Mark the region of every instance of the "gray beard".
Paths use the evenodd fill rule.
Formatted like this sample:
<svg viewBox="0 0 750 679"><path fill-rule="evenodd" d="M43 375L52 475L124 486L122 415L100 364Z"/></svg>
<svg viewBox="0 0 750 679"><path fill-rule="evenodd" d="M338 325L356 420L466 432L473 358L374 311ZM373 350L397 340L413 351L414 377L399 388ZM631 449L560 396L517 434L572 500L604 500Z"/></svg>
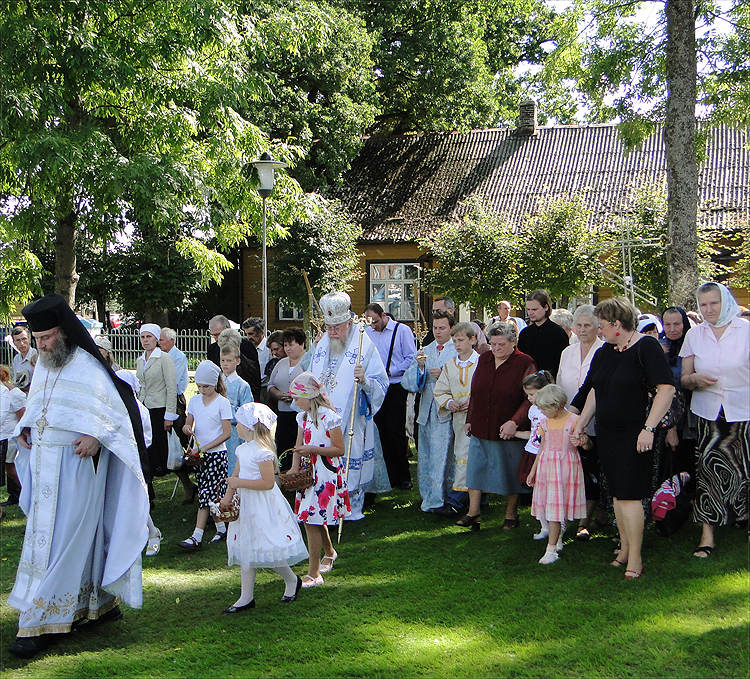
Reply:
<svg viewBox="0 0 750 679"><path fill-rule="evenodd" d="M345 340L335 339L329 339L330 353L331 357L339 357L345 352L347 342Z"/></svg>
<svg viewBox="0 0 750 679"><path fill-rule="evenodd" d="M345 351L351 338L351 334L355 331L355 327L352 325L349 329L346 338L342 340L336 339L329 339L330 356L334 358L340 357Z"/></svg>
<svg viewBox="0 0 750 679"><path fill-rule="evenodd" d="M54 347L51 351L39 351L39 355L41 363L46 369L59 369L68 363L73 353L75 347L69 344L66 339L59 338Z"/></svg>

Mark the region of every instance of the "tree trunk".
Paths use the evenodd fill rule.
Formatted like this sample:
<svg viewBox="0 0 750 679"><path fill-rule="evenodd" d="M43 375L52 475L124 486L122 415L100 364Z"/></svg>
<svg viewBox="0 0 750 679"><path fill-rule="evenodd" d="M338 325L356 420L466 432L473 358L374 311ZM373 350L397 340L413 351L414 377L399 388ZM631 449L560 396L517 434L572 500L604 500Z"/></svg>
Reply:
<svg viewBox="0 0 750 679"><path fill-rule="evenodd" d="M74 309L76 289L79 277L76 271L76 243L77 239L76 222L76 217L71 200L67 197L58 211L55 244L55 292L63 296L70 307Z"/></svg>
<svg viewBox="0 0 750 679"><path fill-rule="evenodd" d="M143 311L143 318L144 322L157 323L160 327L167 326L169 320L168 315L168 310L164 308L160 308L151 304L147 304Z"/></svg>
<svg viewBox="0 0 750 679"><path fill-rule="evenodd" d="M698 168L696 146L696 122L695 118L697 67L695 31L695 8L693 0L666 0L667 31L666 68L668 92L665 125L665 141L667 157L668 218L669 240L667 251L670 303L694 309L696 303L694 294L698 284L697 247Z"/></svg>
<svg viewBox="0 0 750 679"><path fill-rule="evenodd" d="M96 302L97 311L98 319L103 325L103 330L106 334L111 330L111 326L109 318L109 315L106 310L106 300L104 296L98 296Z"/></svg>

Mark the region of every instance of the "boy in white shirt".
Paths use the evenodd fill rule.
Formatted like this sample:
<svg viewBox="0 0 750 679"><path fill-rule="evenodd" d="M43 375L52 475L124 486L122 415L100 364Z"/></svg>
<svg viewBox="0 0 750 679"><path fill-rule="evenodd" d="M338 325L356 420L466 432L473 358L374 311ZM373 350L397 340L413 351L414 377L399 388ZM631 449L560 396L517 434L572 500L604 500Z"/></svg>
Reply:
<svg viewBox="0 0 750 679"><path fill-rule="evenodd" d="M471 390L471 383L480 355L473 349L473 341L475 337L475 331L471 324L463 322L456 324L450 332L457 355L446 363L434 387L434 398L441 413L451 412L454 436L454 448L455 470L452 490L448 492L445 505L435 512L447 516L462 516L468 503L468 490L466 482L466 472L470 437L465 434L464 429Z"/></svg>

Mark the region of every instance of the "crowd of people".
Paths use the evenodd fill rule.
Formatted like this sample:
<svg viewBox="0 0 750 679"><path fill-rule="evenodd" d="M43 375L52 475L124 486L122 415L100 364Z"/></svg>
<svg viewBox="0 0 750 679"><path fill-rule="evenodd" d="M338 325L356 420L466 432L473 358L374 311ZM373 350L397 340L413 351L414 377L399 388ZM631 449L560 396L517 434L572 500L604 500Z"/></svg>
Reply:
<svg viewBox="0 0 750 679"><path fill-rule="evenodd" d="M643 577L642 543L655 492L676 475L684 482L701 535L693 556L708 559L716 548L714 527L731 524L747 528L750 467L750 323L725 286L711 281L697 290L698 314L670 306L661 316L642 314L624 297L574 309L554 309L547 291L537 289L525 299L525 320L513 314L510 302L500 301L497 315L486 324L456 321L455 305L449 296L434 300L430 332L419 347L412 329L372 302L356 317L346 292L328 293L319 302L326 328L311 345L299 327L268 334L261 318L248 318L237 331L223 315L208 322L213 342L194 374L197 393L187 403L188 361L175 344L176 331L146 322L139 331L142 352L135 373L120 370L107 337L92 339L60 296L48 296L23 308L29 326L17 326L11 335L17 351L12 368L0 367L0 434L9 504L19 503L29 519L17 576L8 604L19 610L19 631L11 651L28 658L77 624L118 619L120 602L141 605L141 555L157 557L164 537L153 521L154 478L175 473L183 486L183 505L197 504L195 529L177 545L186 552L201 551L210 517L213 531L209 543L226 543L229 564L241 566L241 596L223 612L231 615L253 608L256 569L272 568L284 579L283 603L295 602L300 589L321 586L339 557L328 531L342 521L360 521L381 492L412 489L410 437L415 441L420 510L453 520L459 526L478 532L490 493L505 497L502 530L519 529L519 506L527 504L540 525L530 538L548 541L538 563L549 566L559 559L567 526L577 521L574 538L585 541L596 527L612 522L620 540L611 564L631 580ZM297 483L293 500L278 487L292 477ZM290 568L306 559L308 571L300 578Z"/></svg>

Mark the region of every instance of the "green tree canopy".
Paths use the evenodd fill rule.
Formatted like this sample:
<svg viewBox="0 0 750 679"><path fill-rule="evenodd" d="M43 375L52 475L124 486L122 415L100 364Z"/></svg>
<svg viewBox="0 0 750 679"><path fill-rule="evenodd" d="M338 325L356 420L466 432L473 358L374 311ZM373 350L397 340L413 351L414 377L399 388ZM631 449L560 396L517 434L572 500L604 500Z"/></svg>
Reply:
<svg viewBox="0 0 750 679"><path fill-rule="evenodd" d="M530 78L542 96L556 92L574 104L577 115L591 122L621 121L620 129L626 142L632 145L639 143L665 120L668 94L667 71L667 18L665 12L666 0L647 2L640 0L612 3L601 0L575 0L570 7L555 17L556 27L548 44L553 47L541 67ZM731 0L727 3L705 2L687 3L695 34L695 48L698 60L696 104L701 118L731 123L746 122L750 105L750 7L742 0Z"/></svg>
<svg viewBox="0 0 750 679"><path fill-rule="evenodd" d="M522 82L515 72L521 62L540 63L547 56L541 45L552 37L554 12L540 0L393 0L386 4L367 0L341 0L342 4L364 17L367 27L378 37L373 55L380 103L375 129L386 132L458 130L490 126L517 119L517 103L522 99Z"/></svg>
<svg viewBox="0 0 750 679"><path fill-rule="evenodd" d="M526 293L537 288L546 288L554 298L570 297L584 292L587 286L599 280L600 236L587 230L587 212L579 198L551 201L536 215L528 216L517 231L504 215L493 212L476 200L469 202L467 212L460 220L448 222L421 241L420 245L438 258L438 265L428 272L427 280L435 289L446 291L459 303L469 303L474 309L493 308L500 299L521 300Z"/></svg>
<svg viewBox="0 0 750 679"><path fill-rule="evenodd" d="M247 20L252 22L255 39L245 41L249 69L264 85L258 96L248 101L245 115L273 138L303 147L309 151L292 171L305 190L319 189L339 179L360 147L361 137L372 124L377 110L373 56L374 37L367 30L362 19L339 5L321 0L274 0L248 3L242 8Z"/></svg>
<svg viewBox="0 0 750 679"><path fill-rule="evenodd" d="M308 294L301 271L306 270L316 299L333 290L348 290L359 274L359 253L356 243L362 232L361 227L352 221L340 204L334 201L326 201L321 209L308 220L295 222L289 229L288 238L280 243L269 268L269 291L272 296L306 310L306 318L308 314Z"/></svg>
<svg viewBox="0 0 750 679"><path fill-rule="evenodd" d="M518 276L516 238L512 228L503 216L490 212L477 200L469 202L466 214L459 220L448 222L420 241L420 246L426 249L439 260L437 265L426 273L426 281L433 289L450 292L451 297L459 304L468 303L475 309L492 308L501 298L516 299L523 293Z"/></svg>
<svg viewBox="0 0 750 679"><path fill-rule="evenodd" d="M16 311L16 307L30 300L34 295L40 291L40 283L42 267L39 259L22 240L18 240L10 225L4 218L0 217L0 279L0 322L5 321Z"/></svg>
<svg viewBox="0 0 750 679"><path fill-rule="evenodd" d="M520 285L526 292L540 287L546 289L555 300L579 295L587 291L588 287L599 280L600 264L599 260L601 236L598 231L590 230L588 224L589 213L578 196L567 199L558 199L549 202L541 208L538 214L530 217L525 221L516 241L516 257Z"/></svg>
<svg viewBox="0 0 750 679"><path fill-rule="evenodd" d="M222 249L241 243L259 222L259 198L246 163L269 144L259 128L238 113L257 95L262 84L249 68L244 41L253 35L230 1L198 0L62 0L52 8L42 0L11 0L0 11L3 46L0 52L0 178L0 200L13 207L8 217L17 233L55 243L56 288L72 301L78 277L75 266L76 244L81 229L100 241L110 240L133 224L156 235L178 227L175 247L211 278L216 276L216 260L202 246L209 237ZM300 208L298 185L283 176L274 195L278 223L286 223L305 213ZM293 162L300 153L289 145L276 145L275 154Z"/></svg>

